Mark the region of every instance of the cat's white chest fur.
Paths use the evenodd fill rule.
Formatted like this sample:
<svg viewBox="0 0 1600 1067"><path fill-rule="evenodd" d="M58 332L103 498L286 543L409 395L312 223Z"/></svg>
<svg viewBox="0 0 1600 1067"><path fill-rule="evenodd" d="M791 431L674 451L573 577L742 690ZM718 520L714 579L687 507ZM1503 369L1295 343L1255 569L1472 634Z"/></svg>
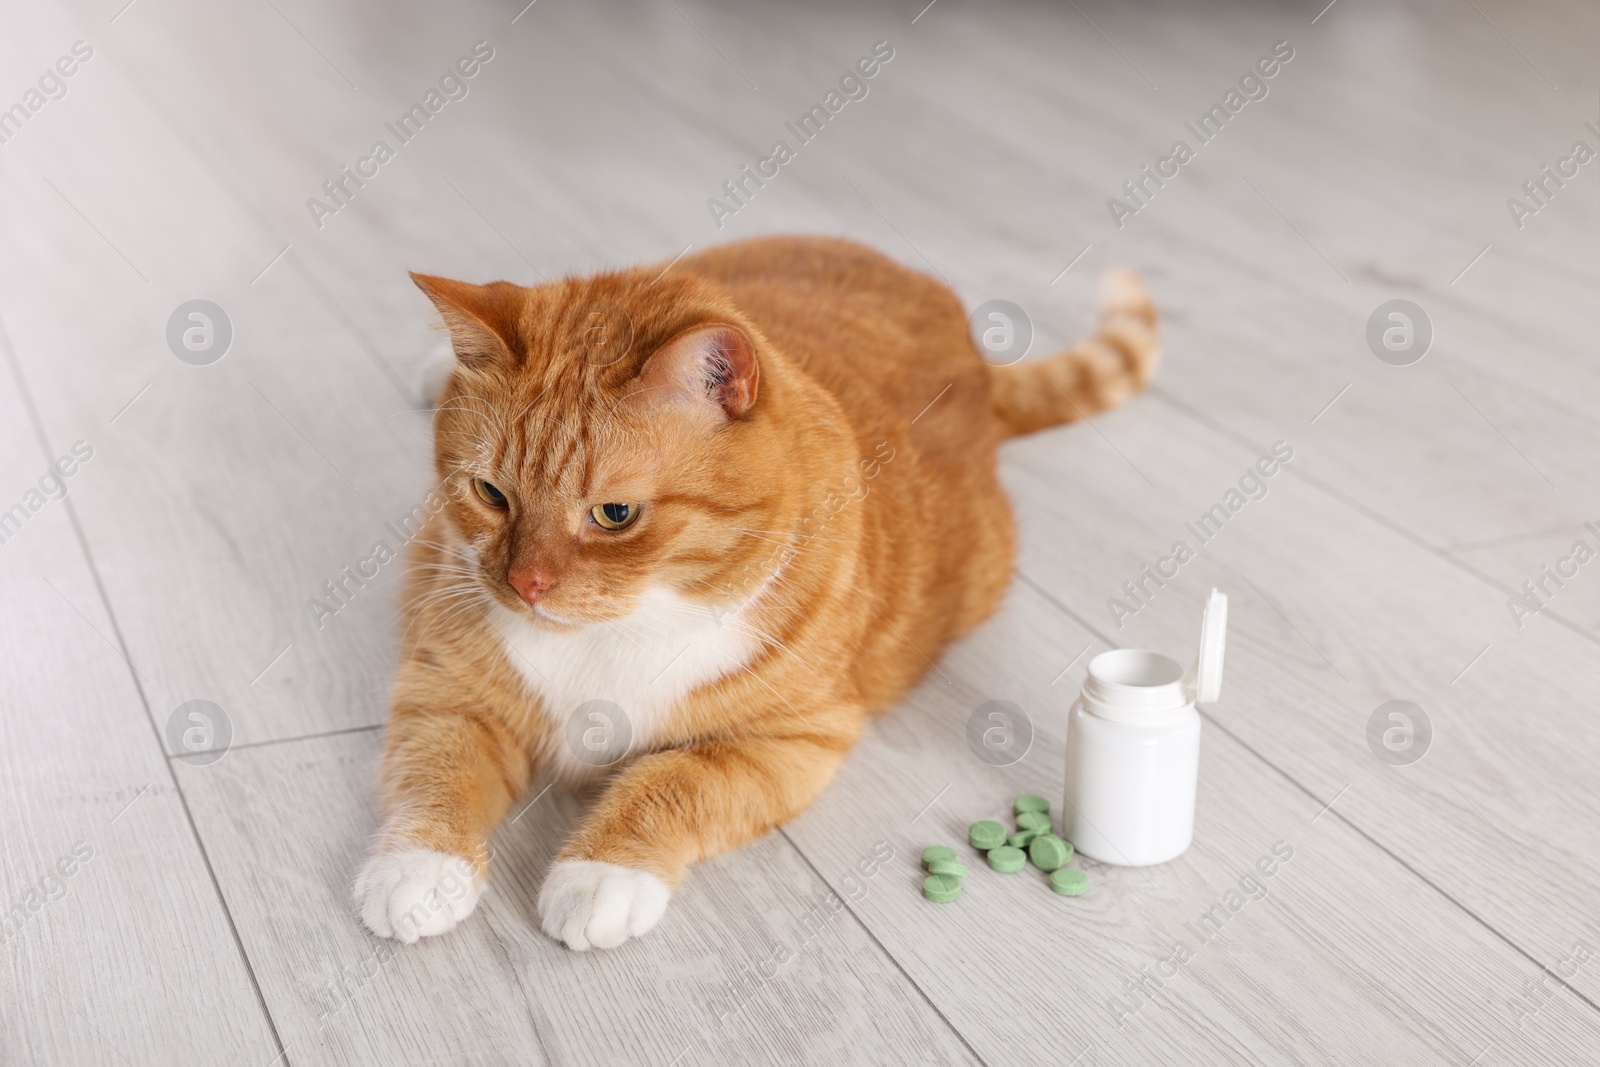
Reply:
<svg viewBox="0 0 1600 1067"><path fill-rule="evenodd" d="M612 622L558 630L539 627L496 603L492 609L508 662L541 701L557 730L552 753L558 773L583 778L604 768L582 745L590 708L576 726L570 720L589 701L606 700L622 710L627 725L612 723L606 728L629 730L634 752L656 741L671 710L687 693L747 664L761 644L734 613L720 619L668 589L651 589L642 594L633 614Z"/></svg>

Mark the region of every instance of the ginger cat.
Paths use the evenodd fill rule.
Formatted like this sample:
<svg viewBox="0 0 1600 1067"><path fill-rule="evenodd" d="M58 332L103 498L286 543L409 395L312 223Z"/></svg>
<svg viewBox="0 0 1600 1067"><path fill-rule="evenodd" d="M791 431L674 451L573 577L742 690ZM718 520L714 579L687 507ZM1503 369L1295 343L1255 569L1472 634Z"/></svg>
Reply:
<svg viewBox="0 0 1600 1067"><path fill-rule="evenodd" d="M930 666L929 656L991 614L1012 572L1015 527L995 470L1001 440L1105 410L1141 389L1158 359L1155 310L1142 283L1126 272L1107 278L1096 336L1055 357L999 368L979 357L961 303L946 286L847 240L766 238L733 244L678 262L525 288L412 275L443 316L458 360L434 415L441 503L413 546L403 608L405 634L382 768L383 828L353 890L362 919L374 933L407 941L445 932L471 913L487 881L490 833L537 773L576 782L610 773L597 805L559 854L537 898L543 930L574 949L614 946L653 927L690 864L750 841L801 812L829 781L870 717L899 701Z"/></svg>

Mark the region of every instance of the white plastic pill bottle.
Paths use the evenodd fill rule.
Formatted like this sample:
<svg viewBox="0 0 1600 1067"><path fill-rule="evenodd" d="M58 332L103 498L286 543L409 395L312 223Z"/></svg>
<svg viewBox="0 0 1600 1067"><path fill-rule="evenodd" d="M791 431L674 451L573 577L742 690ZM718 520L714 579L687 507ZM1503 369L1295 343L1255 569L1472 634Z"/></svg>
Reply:
<svg viewBox="0 0 1600 1067"><path fill-rule="evenodd" d="M1220 696L1227 620L1227 597L1213 588L1204 612L1198 658L1188 674L1175 659L1152 651L1121 649L1104 652L1092 659L1079 698L1071 710L1068 723L1064 807L1064 834L1079 852L1103 863L1141 867L1171 861L1187 849L1193 838L1202 721L1195 706L1214 702Z"/></svg>

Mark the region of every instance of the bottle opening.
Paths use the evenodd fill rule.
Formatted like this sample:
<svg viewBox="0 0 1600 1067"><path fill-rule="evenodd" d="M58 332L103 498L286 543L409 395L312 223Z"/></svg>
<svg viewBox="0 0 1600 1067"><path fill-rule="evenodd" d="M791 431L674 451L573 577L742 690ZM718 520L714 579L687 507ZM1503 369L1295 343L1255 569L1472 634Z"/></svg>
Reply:
<svg viewBox="0 0 1600 1067"><path fill-rule="evenodd" d="M1122 710L1134 713L1159 714L1183 708L1188 702L1182 666L1170 657L1146 650L1118 649L1099 654L1090 662L1083 692L1094 712L1119 717L1115 713Z"/></svg>
<svg viewBox="0 0 1600 1067"><path fill-rule="evenodd" d="M1131 649L1117 649L1100 654L1091 661L1088 669L1091 676L1107 684L1119 686L1144 687L1165 686L1183 679L1183 670L1177 662L1166 656L1153 652Z"/></svg>

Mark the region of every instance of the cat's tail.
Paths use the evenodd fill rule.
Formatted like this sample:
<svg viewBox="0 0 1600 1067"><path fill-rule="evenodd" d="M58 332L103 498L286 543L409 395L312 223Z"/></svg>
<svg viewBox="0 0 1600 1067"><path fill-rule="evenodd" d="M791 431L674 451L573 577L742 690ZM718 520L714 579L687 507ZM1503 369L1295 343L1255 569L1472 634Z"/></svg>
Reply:
<svg viewBox="0 0 1600 1067"><path fill-rule="evenodd" d="M1156 311L1146 287L1137 275L1124 269L1108 272L1101 285L1098 329L1094 335L1065 351L1045 359L990 367L992 406L1011 435L1019 435L1087 417L1119 405L1142 389L1153 373L1160 356Z"/></svg>

